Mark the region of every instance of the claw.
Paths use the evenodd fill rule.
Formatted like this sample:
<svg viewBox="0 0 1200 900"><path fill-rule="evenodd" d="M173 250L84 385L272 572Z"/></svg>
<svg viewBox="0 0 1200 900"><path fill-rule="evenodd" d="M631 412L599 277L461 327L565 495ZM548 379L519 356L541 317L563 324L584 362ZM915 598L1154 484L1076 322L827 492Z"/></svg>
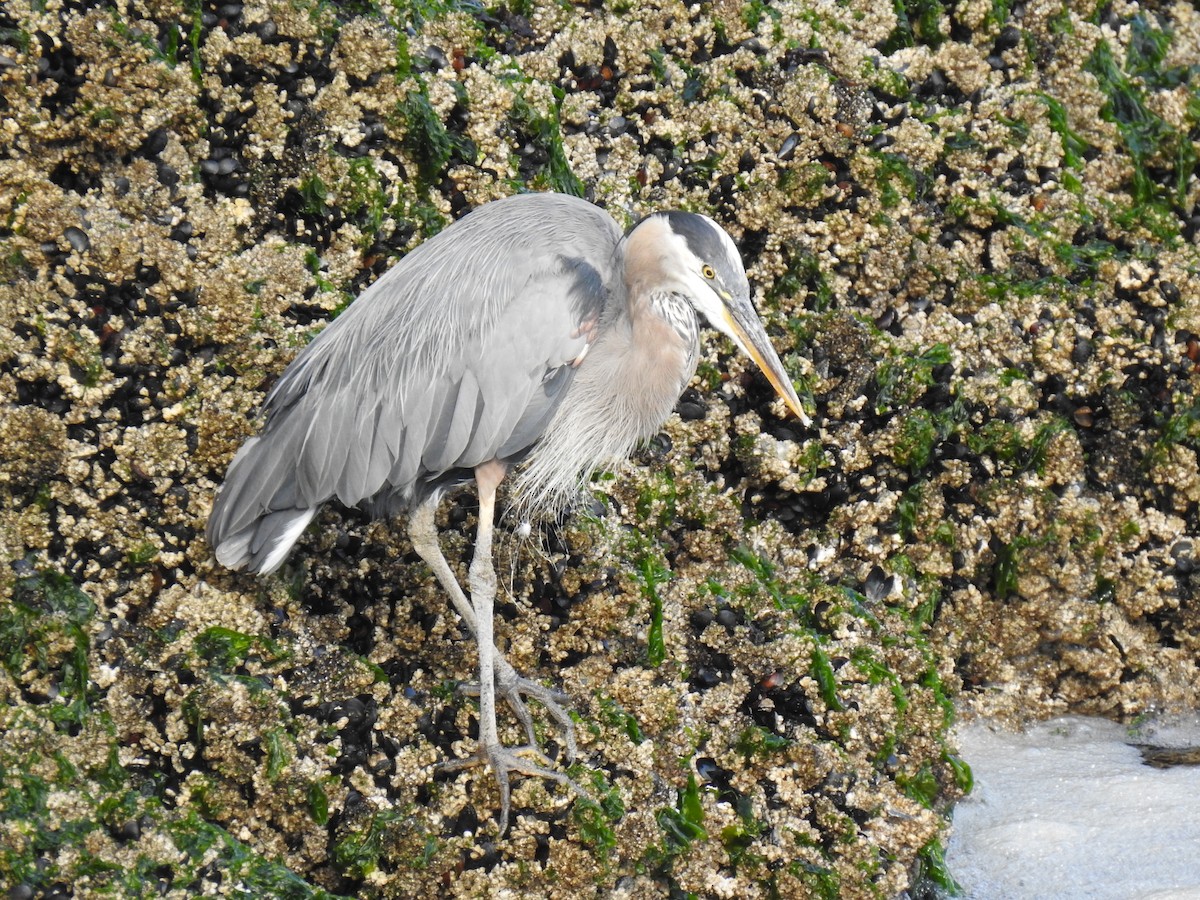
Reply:
<svg viewBox="0 0 1200 900"><path fill-rule="evenodd" d="M564 757L568 765L575 761L577 750L574 723L562 704L570 701L565 694L518 675L504 657L497 653L495 681L497 692L502 694L525 730L528 743L522 746L508 747L498 743L490 747L481 744L475 753L467 757L442 763L439 767L443 772L453 772L482 765L490 766L495 775L501 799L499 834L503 835L507 832L510 804L510 777L512 773L552 780L569 787L578 795L590 799L590 795L568 776L553 768L554 762L538 747L532 719L524 698L532 698L541 704L560 727L566 743ZM479 683L459 685L459 690L471 695L479 695Z"/></svg>
<svg viewBox="0 0 1200 900"><path fill-rule="evenodd" d="M510 773L552 780L571 788L576 794L589 800L593 799L579 784L563 773L550 768L553 764L536 745L508 747L498 744L491 747L480 746L475 753L467 757L442 763L438 766L442 772L454 772L482 765L490 766L496 778L499 790L501 806L499 824L499 835L503 836L507 832L510 807ZM535 762L529 762L524 757L532 757Z"/></svg>
<svg viewBox="0 0 1200 900"><path fill-rule="evenodd" d="M564 706L571 701L566 694L519 675L497 650L495 686L524 728L529 746L537 744L532 718L524 698L531 698L541 704L560 729L566 745L564 757L568 765L576 761L577 747L574 723ZM479 686L477 682L460 684L459 690L471 696L479 696Z"/></svg>

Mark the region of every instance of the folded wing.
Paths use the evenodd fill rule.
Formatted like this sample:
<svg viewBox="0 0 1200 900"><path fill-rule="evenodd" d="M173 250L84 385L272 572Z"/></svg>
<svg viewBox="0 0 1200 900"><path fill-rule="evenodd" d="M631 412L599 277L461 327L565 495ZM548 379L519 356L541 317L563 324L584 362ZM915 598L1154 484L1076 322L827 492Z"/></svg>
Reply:
<svg viewBox="0 0 1200 900"><path fill-rule="evenodd" d="M538 440L564 396L606 301L609 269L620 230L607 214L585 202L558 195L523 195L483 206L408 255L367 290L296 358L266 399L266 426L236 454L210 516L207 535L222 565L262 572L276 569L321 505L334 498L381 515L404 511L446 485L469 478L472 468L491 459L519 459Z"/></svg>

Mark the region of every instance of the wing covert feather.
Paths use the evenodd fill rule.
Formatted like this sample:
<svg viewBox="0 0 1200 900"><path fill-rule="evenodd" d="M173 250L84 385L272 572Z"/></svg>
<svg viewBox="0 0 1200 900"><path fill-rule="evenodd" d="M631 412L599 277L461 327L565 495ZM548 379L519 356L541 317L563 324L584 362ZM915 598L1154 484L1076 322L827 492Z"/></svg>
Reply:
<svg viewBox="0 0 1200 900"><path fill-rule="evenodd" d="M413 251L374 283L304 350L275 386L266 403L268 422L261 441L280 462L255 493L260 511L275 508L269 497L291 489L305 505L315 506L334 496L350 506L384 493L411 494L415 485L456 469L471 468L502 453L508 457L528 447L539 436L570 381L572 363L584 350L590 335L580 332L585 322L597 320L608 296L606 284L620 230L607 213L581 200L550 194L521 196L485 205Z"/></svg>
<svg viewBox="0 0 1200 900"><path fill-rule="evenodd" d="M614 250L622 235L608 214L580 199L539 193L486 204L406 256L365 291L293 361L264 402L265 426L236 453L209 517L207 535L221 563L260 572L276 569L322 504L335 496L347 505L362 504L375 513L395 512L425 495L440 478L452 478L489 459L519 457L541 436L565 393L608 300Z"/></svg>

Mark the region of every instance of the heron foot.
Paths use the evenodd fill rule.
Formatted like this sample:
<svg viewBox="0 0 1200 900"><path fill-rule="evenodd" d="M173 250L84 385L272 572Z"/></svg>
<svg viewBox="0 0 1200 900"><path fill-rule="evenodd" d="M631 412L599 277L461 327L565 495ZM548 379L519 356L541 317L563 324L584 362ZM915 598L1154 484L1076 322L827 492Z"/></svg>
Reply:
<svg viewBox="0 0 1200 900"><path fill-rule="evenodd" d="M495 669L495 680L497 692L502 695L525 730L529 747L536 747L537 742L532 719L525 699L534 699L543 706L562 732L565 743L565 760L568 765L574 762L577 754L577 747L574 722L566 708L571 699L564 693L547 687L531 679L520 676L497 650ZM479 683L468 683L460 686L460 690L472 696L479 696Z"/></svg>
<svg viewBox="0 0 1200 900"><path fill-rule="evenodd" d="M498 743L493 746L480 745L479 749L471 756L443 763L438 767L445 772L453 772L486 764L491 767L496 777L500 795L501 808L498 833L503 836L507 831L510 807L510 777L512 773L552 780L571 788L577 795L590 799L586 791L570 777L550 767L554 764L534 744L510 748Z"/></svg>

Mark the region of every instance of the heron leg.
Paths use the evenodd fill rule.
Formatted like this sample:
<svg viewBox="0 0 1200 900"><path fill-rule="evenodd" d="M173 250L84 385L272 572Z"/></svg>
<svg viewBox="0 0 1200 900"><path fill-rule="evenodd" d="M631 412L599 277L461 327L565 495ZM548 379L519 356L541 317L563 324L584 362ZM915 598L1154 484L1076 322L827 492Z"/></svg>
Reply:
<svg viewBox="0 0 1200 900"><path fill-rule="evenodd" d="M519 675L493 643L495 683L498 693L502 695L524 728L529 745L534 745L536 740L532 717L524 700L528 697L539 702L561 729L566 743L565 756L567 763L574 762L577 750L574 724L564 705L570 700L566 695ZM421 505L410 515L409 528L410 538L417 553L431 570L449 596L453 605L477 641L479 637L474 608L456 579L440 547L435 523L436 501L430 500ZM473 695L480 695L479 685L464 685L464 690Z"/></svg>
<svg viewBox="0 0 1200 900"><path fill-rule="evenodd" d="M440 549L434 520L436 504L428 501L411 515L409 529L414 548L434 573L477 641L481 679L475 689L480 699L479 751L471 757L445 764L443 770L452 770L488 763L496 774L501 800L500 834L506 832L510 805L509 784L511 772L556 780L584 796L588 795L569 777L548 767L552 764L538 748L532 721L523 697L537 699L560 725L566 737L568 761L574 760L576 749L573 721L562 705L566 696L518 675L494 644L493 611L496 583L492 552L496 490L505 473L504 464L493 462L476 468L480 502L479 522L475 551L470 568L471 600L467 598ZM498 738L494 700L498 689L524 726L529 744L514 748L505 747Z"/></svg>
<svg viewBox="0 0 1200 900"><path fill-rule="evenodd" d="M500 834L507 830L510 804L509 781L512 773L552 779L583 793L567 776L548 767L550 763L533 742L524 747L510 748L502 744L498 735L495 713L496 663L501 656L494 647L493 624L493 607L497 584L492 552L496 490L506 471L503 463L493 461L476 467L475 473L480 505L475 549L470 568L471 599L474 613L480 672L479 684L480 722L478 762L487 761L491 766L497 779L501 801Z"/></svg>

